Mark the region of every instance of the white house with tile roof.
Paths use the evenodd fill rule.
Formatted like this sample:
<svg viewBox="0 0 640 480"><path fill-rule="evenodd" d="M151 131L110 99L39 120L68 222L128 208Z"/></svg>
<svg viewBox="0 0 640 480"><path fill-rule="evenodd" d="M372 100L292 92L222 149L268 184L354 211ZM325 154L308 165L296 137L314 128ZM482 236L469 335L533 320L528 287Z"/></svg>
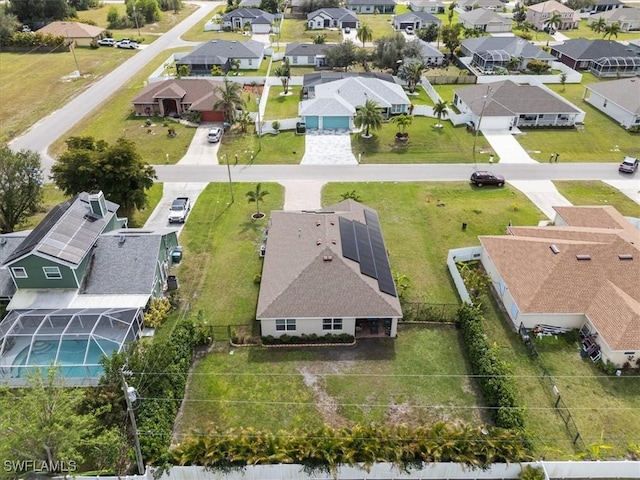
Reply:
<svg viewBox="0 0 640 480"><path fill-rule="evenodd" d="M640 231L612 207L589 206L573 207L554 207L557 213L554 226L536 227L509 227L507 236L479 236L482 247L481 260L514 327L557 329L580 329L588 341L584 343L593 359L601 358L620 366L633 357L632 367L640 354Z"/></svg>

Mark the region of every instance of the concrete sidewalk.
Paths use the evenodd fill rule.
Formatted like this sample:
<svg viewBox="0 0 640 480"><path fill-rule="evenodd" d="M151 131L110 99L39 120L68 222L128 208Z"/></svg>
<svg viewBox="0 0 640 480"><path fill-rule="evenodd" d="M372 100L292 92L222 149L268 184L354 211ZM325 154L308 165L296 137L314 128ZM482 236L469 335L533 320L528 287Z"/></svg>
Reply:
<svg viewBox="0 0 640 480"><path fill-rule="evenodd" d="M527 196L550 220L554 220L555 216L554 206L572 206L571 202L559 193L552 181L548 180L526 181L506 181Z"/></svg>

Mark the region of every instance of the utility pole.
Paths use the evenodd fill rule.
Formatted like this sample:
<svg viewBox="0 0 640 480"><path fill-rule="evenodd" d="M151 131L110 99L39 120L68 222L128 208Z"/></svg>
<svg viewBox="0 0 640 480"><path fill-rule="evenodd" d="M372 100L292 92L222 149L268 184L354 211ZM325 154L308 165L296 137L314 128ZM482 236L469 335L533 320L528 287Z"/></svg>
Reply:
<svg viewBox="0 0 640 480"><path fill-rule="evenodd" d="M229 182L231 198L231 203L234 203L234 196L232 180L228 155L228 153L225 153L226 162L227 166Z"/></svg>
<svg viewBox="0 0 640 480"><path fill-rule="evenodd" d="M262 126L260 112L260 105L261 97L260 95L256 95L256 100L258 108L257 114L258 126L257 132L258 134L258 151L261 151L261 142Z"/></svg>
<svg viewBox="0 0 640 480"><path fill-rule="evenodd" d="M145 472L142 455L139 439L137 425L134 411L131 403L137 399L137 392L134 387L129 387L126 381L125 372L122 368L120 372L125 399L132 427L134 437L136 458L137 462L138 472L139 475L144 475Z"/></svg>
<svg viewBox="0 0 640 480"><path fill-rule="evenodd" d="M78 72L78 76L81 76L81 72L79 66L73 45L74 41L71 40L69 36L68 30L66 31L67 35L67 40L69 44L69 47L72 53L76 67Z"/></svg>
<svg viewBox="0 0 640 480"><path fill-rule="evenodd" d="M141 36L139 28L139 26L136 11L136 7L137 6L133 5L133 14L138 34L139 39Z"/></svg>
<svg viewBox="0 0 640 480"><path fill-rule="evenodd" d="M474 169L478 170L477 169L476 151L477 139L479 133L484 112L488 98L489 94L492 90L490 86L487 86L487 91L485 95L483 95L483 101L481 110L475 132L473 146L473 152Z"/></svg>

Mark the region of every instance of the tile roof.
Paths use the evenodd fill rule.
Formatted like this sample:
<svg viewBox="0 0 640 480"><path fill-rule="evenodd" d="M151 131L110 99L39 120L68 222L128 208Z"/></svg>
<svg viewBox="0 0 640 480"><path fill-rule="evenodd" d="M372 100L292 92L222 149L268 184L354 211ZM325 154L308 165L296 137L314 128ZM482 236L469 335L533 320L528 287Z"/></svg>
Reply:
<svg viewBox="0 0 640 480"><path fill-rule="evenodd" d="M545 2L544 2L527 6L527 9L538 12L547 12L547 13L555 11L565 13L575 12L575 11L561 3L555 0L550 0Z"/></svg>
<svg viewBox="0 0 640 480"><path fill-rule="evenodd" d="M498 14L494 11L483 8L477 8L468 12L464 12L459 15L459 19L473 24L481 24L494 23L498 22L504 24L512 24L511 19L502 16Z"/></svg>
<svg viewBox="0 0 640 480"><path fill-rule="evenodd" d="M640 77L634 77L616 80L613 80L586 85L587 88L597 93L627 110L632 113L640 116Z"/></svg>
<svg viewBox="0 0 640 480"><path fill-rule="evenodd" d="M631 57L638 56L631 52L623 45L615 41L599 39L595 40L581 38L579 39L570 39L561 44L552 47L552 50L559 52L566 56L575 60L596 60L605 57Z"/></svg>
<svg viewBox="0 0 640 480"><path fill-rule="evenodd" d="M38 33L47 34L72 38L95 38L100 36L105 30L104 28L77 22L55 21L38 30Z"/></svg>
<svg viewBox="0 0 640 480"><path fill-rule="evenodd" d="M518 306L520 312L524 314L586 314L609 346L614 350L636 350L640 349L640 268L640 232L633 227L612 207L555 207L559 214L570 226L536 227L513 227L510 231L513 235L499 236L480 236L480 241ZM632 260L621 259L618 255L632 255ZM577 255L588 255L590 260L579 260ZM558 250L557 255L549 248L554 244Z"/></svg>
<svg viewBox="0 0 640 480"><path fill-rule="evenodd" d="M360 264L343 256L339 224L339 217L364 223L364 210L374 211L356 202L349 200L316 212L292 211L274 211L271 216L257 310L257 318L307 318L338 317L399 317L403 314L397 297L381 292L377 280L360 273Z"/></svg>
<svg viewBox="0 0 640 480"><path fill-rule="evenodd" d="M223 87L222 82L206 78L194 78L190 79L171 79L149 84L132 100L132 104L151 104L155 103L162 98L178 98L183 103L191 104L191 110L198 111L212 111L215 103L219 100L219 96L215 90L218 86Z"/></svg>
<svg viewBox="0 0 640 480"><path fill-rule="evenodd" d="M483 114L485 116L499 116L534 113L579 113L579 110L570 103L561 99L549 92L538 86L517 84L508 79L500 82L491 83ZM476 115L480 115L485 101L483 97L487 94L487 85L483 84L453 90L458 96Z"/></svg>
<svg viewBox="0 0 640 480"><path fill-rule="evenodd" d="M480 53L485 51L502 50L513 56L522 57L525 59L534 59L551 61L557 58L546 52L539 47L517 37L481 37L479 38L466 39L461 42L462 47L472 53Z"/></svg>

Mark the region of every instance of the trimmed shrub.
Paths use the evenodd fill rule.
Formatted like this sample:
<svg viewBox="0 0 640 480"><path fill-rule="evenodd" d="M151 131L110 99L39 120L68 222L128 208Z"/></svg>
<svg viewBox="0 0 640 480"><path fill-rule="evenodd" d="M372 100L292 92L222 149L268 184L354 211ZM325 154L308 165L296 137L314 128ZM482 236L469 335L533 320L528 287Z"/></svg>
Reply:
<svg viewBox="0 0 640 480"><path fill-rule="evenodd" d="M313 344L350 344L354 342L354 336L346 333L338 334L332 334L330 333L321 337L315 334L296 336L283 335L279 337L274 337L270 335L261 337L261 341L263 345L280 345Z"/></svg>

